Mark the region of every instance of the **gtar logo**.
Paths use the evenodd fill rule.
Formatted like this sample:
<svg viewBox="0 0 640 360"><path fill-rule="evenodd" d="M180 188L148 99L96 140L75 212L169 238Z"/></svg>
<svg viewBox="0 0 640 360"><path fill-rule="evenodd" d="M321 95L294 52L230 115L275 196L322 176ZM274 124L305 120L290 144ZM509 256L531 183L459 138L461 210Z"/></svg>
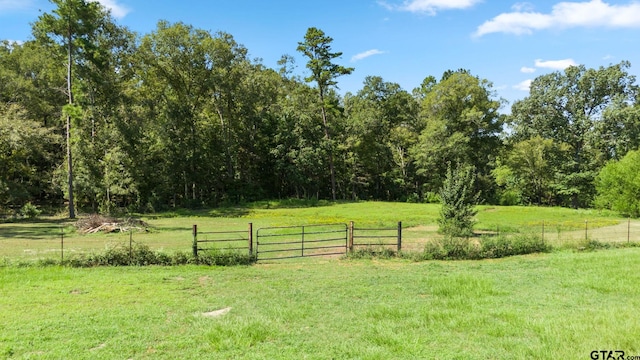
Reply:
<svg viewBox="0 0 640 360"><path fill-rule="evenodd" d="M591 352L591 359L596 360L625 360L625 352L620 350L610 351L612 350L604 350L598 351L596 350Z"/></svg>

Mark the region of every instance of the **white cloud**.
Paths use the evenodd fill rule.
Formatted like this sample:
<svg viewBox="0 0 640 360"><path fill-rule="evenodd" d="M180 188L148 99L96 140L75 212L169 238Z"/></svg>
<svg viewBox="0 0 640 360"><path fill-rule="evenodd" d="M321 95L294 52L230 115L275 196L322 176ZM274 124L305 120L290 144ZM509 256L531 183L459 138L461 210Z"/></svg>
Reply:
<svg viewBox="0 0 640 360"><path fill-rule="evenodd" d="M519 70L523 73L533 73L537 70L534 68L528 67L524 66L526 67L523 67Z"/></svg>
<svg viewBox="0 0 640 360"><path fill-rule="evenodd" d="M591 0L583 2L560 2L553 6L551 13L547 14L532 11L528 8L515 8L514 12L500 14L479 26L473 36L478 37L491 33L530 34L534 31L553 28L589 27L640 28L640 2L633 1L625 5L610 4L601 0Z"/></svg>
<svg viewBox="0 0 640 360"><path fill-rule="evenodd" d="M545 68L555 70L563 70L571 66L575 66L579 65L572 59L552 60L544 61L540 59L535 59L535 66L538 68Z"/></svg>
<svg viewBox="0 0 640 360"><path fill-rule="evenodd" d="M405 11L415 13L426 13L434 16L439 11L443 10L464 9L469 8L483 0L406 0L400 5L394 5L384 1L378 1L379 4L390 10L394 10Z"/></svg>
<svg viewBox="0 0 640 360"><path fill-rule="evenodd" d="M351 62L357 62L357 61L376 55L383 54L386 52L376 49L372 49L355 55L351 58Z"/></svg>
<svg viewBox="0 0 640 360"><path fill-rule="evenodd" d="M522 91L529 91L530 89L531 84L533 80L532 79L528 79L528 80L523 81L520 83L513 86L513 88Z"/></svg>
<svg viewBox="0 0 640 360"><path fill-rule="evenodd" d="M118 3L117 0L92 0L98 2L106 8L110 10L113 17L118 18L122 18L126 16L131 10L127 7Z"/></svg>
<svg viewBox="0 0 640 360"><path fill-rule="evenodd" d="M512 10L513 10L516 12L529 12L533 11L534 7L533 4L527 2L523 2L521 3L517 3L512 6Z"/></svg>

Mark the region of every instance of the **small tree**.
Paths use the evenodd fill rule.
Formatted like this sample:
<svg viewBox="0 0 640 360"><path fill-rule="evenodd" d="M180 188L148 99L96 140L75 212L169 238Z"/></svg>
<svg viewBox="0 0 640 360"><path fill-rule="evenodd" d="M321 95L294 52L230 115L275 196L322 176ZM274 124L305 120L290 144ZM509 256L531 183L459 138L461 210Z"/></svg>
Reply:
<svg viewBox="0 0 640 360"><path fill-rule="evenodd" d="M480 194L474 191L474 185L475 181L474 168L471 166L457 166L454 170L449 162L446 176L439 194L441 202L440 218L438 220L440 233L450 236L457 237L471 236L473 234L474 216L478 213L474 206L477 204Z"/></svg>
<svg viewBox="0 0 640 360"><path fill-rule="evenodd" d="M600 172L596 180L596 187L598 194L596 201L596 206L602 208L607 208L628 216L635 217L640 216L640 151L630 151L625 157L618 161L609 162Z"/></svg>

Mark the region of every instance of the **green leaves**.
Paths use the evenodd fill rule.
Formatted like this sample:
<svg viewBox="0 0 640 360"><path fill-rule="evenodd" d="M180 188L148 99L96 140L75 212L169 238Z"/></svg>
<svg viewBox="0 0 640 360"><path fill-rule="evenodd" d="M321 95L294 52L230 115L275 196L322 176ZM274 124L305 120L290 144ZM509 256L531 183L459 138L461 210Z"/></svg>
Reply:
<svg viewBox="0 0 640 360"><path fill-rule="evenodd" d="M473 226L475 222L474 217L477 213L475 206L478 202L480 194L474 190L475 176L473 167L459 165L454 169L449 162L445 179L439 193L441 204L440 216L438 220L439 227L439 232L452 237L465 237L473 235Z"/></svg>
<svg viewBox="0 0 640 360"><path fill-rule="evenodd" d="M618 161L614 161L610 162L601 170L596 179L596 186L598 194L595 201L596 206L613 210L627 216L640 217L640 151L635 150L628 153L625 157Z"/></svg>

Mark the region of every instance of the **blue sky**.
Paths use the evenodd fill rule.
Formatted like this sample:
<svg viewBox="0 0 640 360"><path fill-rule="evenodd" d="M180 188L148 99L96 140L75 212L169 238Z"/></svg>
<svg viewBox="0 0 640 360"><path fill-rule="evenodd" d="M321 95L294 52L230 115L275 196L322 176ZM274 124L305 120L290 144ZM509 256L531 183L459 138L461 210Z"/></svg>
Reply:
<svg viewBox="0 0 640 360"><path fill-rule="evenodd" d="M445 70L462 68L469 69L473 75L490 80L498 94L511 103L527 96L530 79L575 64L583 64L589 67L605 66L627 60L631 62L631 74L640 75L640 0L583 0L522 2L505 0L341 0L308 1L304 0L181 0L98 0L110 9L118 23L143 35L153 31L158 20L180 21L205 30L227 32L248 49L252 58L260 58L266 66L276 68L278 59L285 53L296 57L298 74L305 75L305 61L296 51L297 43L302 40L308 27L318 27L334 39L333 50L344 52L339 63L356 68L354 73L339 79L340 93L359 91L367 75L381 76L385 81L396 82L409 91L418 86L426 76L433 75L438 79ZM42 11L51 11L52 5L46 0L0 0L0 39L22 41L30 38L30 25Z"/></svg>

